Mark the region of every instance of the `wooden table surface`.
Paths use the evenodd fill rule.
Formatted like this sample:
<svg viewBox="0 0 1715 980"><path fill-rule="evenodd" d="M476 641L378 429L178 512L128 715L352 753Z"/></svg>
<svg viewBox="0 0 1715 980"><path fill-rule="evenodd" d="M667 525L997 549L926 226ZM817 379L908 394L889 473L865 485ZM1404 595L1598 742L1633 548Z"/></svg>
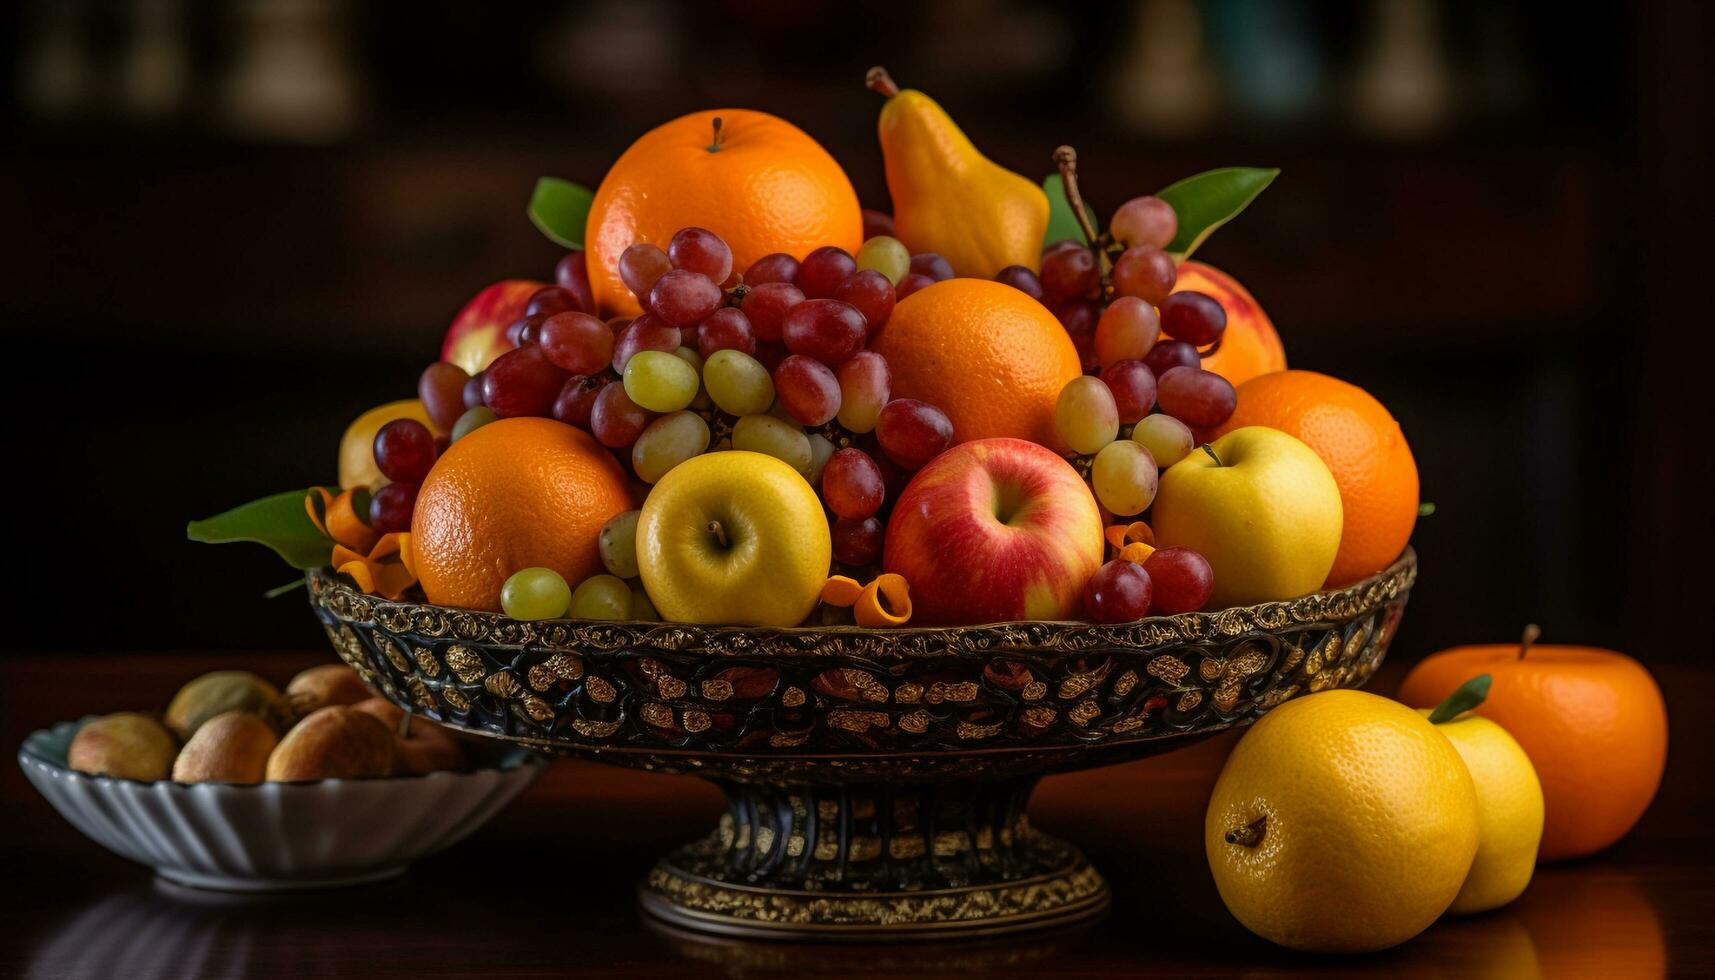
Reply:
<svg viewBox="0 0 1715 980"><path fill-rule="evenodd" d="M1715 667L1659 670L1669 704L1672 739L1665 787L1638 828L1612 850L1588 860L1543 867L1521 900L1490 915L1443 921L1401 948L1365 957L1323 958L1281 950L1245 932L1220 904L1201 851L1202 808L1232 735L1153 760L1046 779L1033 797L1032 821L1081 845L1114 887L1115 904L1105 920L1077 931L1001 942L873 948L721 942L676 937L652 929L636 911L633 886L659 853L706 831L722 807L718 792L692 778L644 774L582 762L563 762L477 835L387 884L289 896L235 897L155 883L148 870L114 857L64 823L10 765L0 779L0 858L11 901L0 921L0 977L544 976L548 975L709 976L1036 974L1056 977L1385 973L1392 976L1633 977L1715 975L1715 854L1707 824L1714 812ZM87 713L161 706L181 682L207 669L240 665L281 681L303 666L331 659L320 651L296 655L146 654L0 657L0 733L15 747L29 730ZM1390 694L1404 666L1393 662L1370 687Z"/></svg>

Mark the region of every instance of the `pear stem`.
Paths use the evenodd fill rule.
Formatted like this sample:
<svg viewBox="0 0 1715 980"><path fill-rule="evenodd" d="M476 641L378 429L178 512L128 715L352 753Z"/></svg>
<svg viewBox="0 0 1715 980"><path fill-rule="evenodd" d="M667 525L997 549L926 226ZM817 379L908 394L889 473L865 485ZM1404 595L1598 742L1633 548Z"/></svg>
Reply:
<svg viewBox="0 0 1715 980"><path fill-rule="evenodd" d="M1089 246L1095 248L1098 237L1094 227L1088 216L1079 186L1077 174L1077 153L1071 145L1062 145L1054 151L1053 158L1062 177L1062 185L1068 203L1071 207Z"/></svg>
<svg viewBox="0 0 1715 980"><path fill-rule="evenodd" d="M719 520L712 520L707 524L707 529L714 538L719 546L724 549L730 547L730 542L728 536Z"/></svg>
<svg viewBox="0 0 1715 980"><path fill-rule="evenodd" d="M865 81L866 87L887 98L891 98L897 95L900 90L884 66L877 65L867 71Z"/></svg>
<svg viewBox="0 0 1715 980"><path fill-rule="evenodd" d="M724 136L723 131L723 121L721 117L715 116L712 123L713 131L712 143L705 149L712 153L720 151L723 147Z"/></svg>
<svg viewBox="0 0 1715 980"><path fill-rule="evenodd" d="M1541 630L1536 624L1528 624L1523 631L1518 657L1519 661L1524 659L1532 645L1540 638Z"/></svg>
<svg viewBox="0 0 1715 980"><path fill-rule="evenodd" d="M1224 462L1218 457L1211 444L1205 443L1199 446L1214 462L1218 466L1225 466Z"/></svg>
<svg viewBox="0 0 1715 980"><path fill-rule="evenodd" d="M1253 849L1261 844L1266 835L1268 818L1266 814L1249 824L1230 830L1223 836L1226 843L1239 845Z"/></svg>

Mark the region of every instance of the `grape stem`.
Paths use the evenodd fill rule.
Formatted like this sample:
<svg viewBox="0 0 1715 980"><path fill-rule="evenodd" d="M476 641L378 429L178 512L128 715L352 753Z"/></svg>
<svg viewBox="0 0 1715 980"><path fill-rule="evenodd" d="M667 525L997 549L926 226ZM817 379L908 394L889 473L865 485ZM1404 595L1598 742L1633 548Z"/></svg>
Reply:
<svg viewBox="0 0 1715 980"><path fill-rule="evenodd" d="M1253 849L1260 845L1266 835L1268 819L1266 813L1249 824L1226 832L1224 839L1227 843L1239 845Z"/></svg>
<svg viewBox="0 0 1715 980"><path fill-rule="evenodd" d="M712 122L713 132L712 143L705 149L712 153L720 151L723 147L724 136L723 131L723 121L721 117L715 116Z"/></svg>
<svg viewBox="0 0 1715 980"><path fill-rule="evenodd" d="M1214 462L1218 467L1226 465L1218 457L1211 444L1203 443L1200 447Z"/></svg>
<svg viewBox="0 0 1715 980"><path fill-rule="evenodd" d="M1536 624L1528 624L1523 631L1518 656L1518 660L1523 660L1531 647L1540 637L1542 631Z"/></svg>
<svg viewBox="0 0 1715 980"><path fill-rule="evenodd" d="M866 74L865 83L868 88L887 98L891 98L897 95L900 89L883 66L878 65L869 69Z"/></svg>
<svg viewBox="0 0 1715 980"><path fill-rule="evenodd" d="M1062 177L1062 186L1067 202L1071 207L1089 246L1093 248L1097 246L1098 236L1086 210L1079 186L1077 174L1077 153L1071 145L1062 145L1054 151L1053 158Z"/></svg>
<svg viewBox="0 0 1715 980"><path fill-rule="evenodd" d="M730 547L730 541L721 523L717 520L711 520L707 526L707 530L715 539L719 547L724 549Z"/></svg>

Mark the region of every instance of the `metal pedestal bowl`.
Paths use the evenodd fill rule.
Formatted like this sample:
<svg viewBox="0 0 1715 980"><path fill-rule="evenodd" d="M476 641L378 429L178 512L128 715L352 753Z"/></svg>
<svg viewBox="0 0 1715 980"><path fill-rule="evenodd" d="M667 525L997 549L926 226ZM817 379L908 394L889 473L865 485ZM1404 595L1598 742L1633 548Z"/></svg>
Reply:
<svg viewBox="0 0 1715 980"><path fill-rule="evenodd" d="M1388 570L1348 588L1275 603L1106 626L1071 622L1017 622L968 627L871 630L848 627L776 629L566 620L518 623L501 615L376 598L323 571L310 575L310 600L340 656L390 699L457 729L646 770L701 775L725 791L730 809L710 835L662 858L639 887L644 909L679 928L746 937L858 940L987 936L1071 923L1101 913L1110 899L1105 881L1073 846L1032 828L1025 808L1034 783L1045 774L1112 764L1171 750L1254 719L1295 695L1367 681L1395 633L1417 570L1409 549Z"/></svg>

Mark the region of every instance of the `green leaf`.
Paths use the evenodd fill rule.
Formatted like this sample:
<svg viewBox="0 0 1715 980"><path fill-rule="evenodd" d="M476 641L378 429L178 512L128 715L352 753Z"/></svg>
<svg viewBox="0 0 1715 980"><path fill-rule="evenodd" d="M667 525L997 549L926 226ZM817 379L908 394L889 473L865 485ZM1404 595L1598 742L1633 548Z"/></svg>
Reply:
<svg viewBox="0 0 1715 980"><path fill-rule="evenodd" d="M1436 513L1436 503L1427 501L1421 503L1418 509L1418 517L1422 518L1432 516Z"/></svg>
<svg viewBox="0 0 1715 980"><path fill-rule="evenodd" d="M1062 177L1058 172L1050 175L1043 180L1042 187L1050 206L1048 223L1045 234L1044 246L1068 239L1085 243L1085 236L1074 212L1065 195ZM1092 228L1100 230L1086 200L1084 209Z"/></svg>
<svg viewBox="0 0 1715 980"><path fill-rule="evenodd" d="M579 249L583 247L586 224L593 196L590 190L578 184L552 177L541 177L536 183L527 210L528 217L547 238L566 248Z"/></svg>
<svg viewBox="0 0 1715 980"><path fill-rule="evenodd" d="M1212 170L1183 179L1162 190L1157 195L1173 206L1178 217L1178 233L1166 250L1180 259L1186 258L1218 228L1242 212L1279 174L1278 168L1253 168L1231 167Z"/></svg>
<svg viewBox="0 0 1715 980"><path fill-rule="evenodd" d="M325 566L331 558L332 544L309 519L304 503L308 490L294 490L277 494L244 504L216 516L188 523L186 532L190 540L206 543L255 542L269 547L295 568L307 569Z"/></svg>
<svg viewBox="0 0 1715 980"><path fill-rule="evenodd" d="M1472 678L1463 684L1451 694L1427 717L1432 724L1441 724L1452 720L1467 711L1473 710L1485 700L1489 692L1492 680L1491 675L1485 673Z"/></svg>
<svg viewBox="0 0 1715 980"><path fill-rule="evenodd" d="M263 594L263 598L272 599L281 597L307 585L307 579L301 577L283 585L266 590Z"/></svg>

